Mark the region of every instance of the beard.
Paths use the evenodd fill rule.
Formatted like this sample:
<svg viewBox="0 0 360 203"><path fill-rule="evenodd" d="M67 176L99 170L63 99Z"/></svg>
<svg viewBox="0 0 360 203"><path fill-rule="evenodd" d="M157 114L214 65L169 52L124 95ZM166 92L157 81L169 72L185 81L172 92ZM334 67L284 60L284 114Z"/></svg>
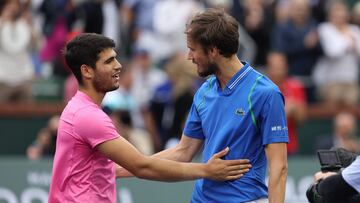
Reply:
<svg viewBox="0 0 360 203"><path fill-rule="evenodd" d="M99 92L103 92L104 93L109 92L115 90L119 88L119 85L114 85L112 82L112 77L111 79L107 79L101 76L95 76L94 80L93 81L93 85L95 89Z"/></svg>
<svg viewBox="0 0 360 203"><path fill-rule="evenodd" d="M209 62L211 63L208 63L203 66L203 70L200 70L198 67L198 72L197 70L199 76L203 78L207 77L207 76L215 74L218 70L219 68L217 64L213 63Z"/></svg>

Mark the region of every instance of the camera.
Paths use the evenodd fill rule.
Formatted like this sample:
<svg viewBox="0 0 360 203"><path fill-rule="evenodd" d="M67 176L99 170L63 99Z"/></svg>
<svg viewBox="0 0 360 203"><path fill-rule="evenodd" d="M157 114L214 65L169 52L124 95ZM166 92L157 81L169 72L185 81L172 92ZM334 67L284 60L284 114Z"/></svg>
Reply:
<svg viewBox="0 0 360 203"><path fill-rule="evenodd" d="M321 171L325 173L328 172L334 172L339 173L342 169L347 167L348 166L355 160L358 155L359 154L354 153L342 148L334 148L336 149L324 150L318 150L317 153L318 157L321 167ZM310 203L324 203L325 201L323 196L319 193L318 188L319 183L312 183L306 192L307 199L308 199ZM359 198L358 200L357 198L355 202L359 202ZM320 183L321 179L319 182Z"/></svg>
<svg viewBox="0 0 360 203"><path fill-rule="evenodd" d="M343 164L342 164L340 159L336 150L318 150L317 153L318 157L321 167L321 171L324 172L339 172L342 167Z"/></svg>

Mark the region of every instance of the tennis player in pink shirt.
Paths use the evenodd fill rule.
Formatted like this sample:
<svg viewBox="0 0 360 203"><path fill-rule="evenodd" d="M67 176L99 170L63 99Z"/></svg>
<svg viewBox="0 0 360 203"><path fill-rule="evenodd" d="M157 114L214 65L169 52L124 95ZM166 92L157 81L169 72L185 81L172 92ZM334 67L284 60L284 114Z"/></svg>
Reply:
<svg viewBox="0 0 360 203"><path fill-rule="evenodd" d="M179 181L206 178L220 181L237 179L249 170L250 165L248 160L244 159L238 160L221 160L222 156L226 155L229 149L227 148L214 155L207 164L195 163L182 163L143 155L128 142L118 134L111 120L101 109L100 105L106 92L119 88L119 75L122 67L116 58L115 45L114 41L101 35L85 33L77 36L67 44L64 54L67 63L79 83L79 89L76 94L68 103L61 115L58 132L49 197L49 203L65 203L69 202L90 203L116 203L116 172L121 173L123 167L134 175L140 178L163 181Z"/></svg>

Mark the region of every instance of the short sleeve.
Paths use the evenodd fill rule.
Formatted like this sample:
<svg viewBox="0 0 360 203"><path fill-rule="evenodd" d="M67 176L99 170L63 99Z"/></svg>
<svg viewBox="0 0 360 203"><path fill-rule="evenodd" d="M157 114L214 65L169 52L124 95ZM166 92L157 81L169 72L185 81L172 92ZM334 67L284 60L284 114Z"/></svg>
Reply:
<svg viewBox="0 0 360 203"><path fill-rule="evenodd" d="M262 134L263 138L263 145L273 143L284 142L288 143L288 131L285 112L284 105L284 98L282 94L278 91L272 90L266 100L261 114L260 130Z"/></svg>
<svg viewBox="0 0 360 203"><path fill-rule="evenodd" d="M93 108L94 109L84 111L83 109L78 112L74 118L74 129L76 134L93 148L99 144L109 140L116 139L119 135L116 129L111 120L101 109Z"/></svg>
<svg viewBox="0 0 360 203"><path fill-rule="evenodd" d="M192 106L191 106L189 114L185 124L184 131L183 130L184 135L185 135L192 138L200 139L204 139L204 136L202 128L201 119L199 115L195 105L193 101L193 103Z"/></svg>

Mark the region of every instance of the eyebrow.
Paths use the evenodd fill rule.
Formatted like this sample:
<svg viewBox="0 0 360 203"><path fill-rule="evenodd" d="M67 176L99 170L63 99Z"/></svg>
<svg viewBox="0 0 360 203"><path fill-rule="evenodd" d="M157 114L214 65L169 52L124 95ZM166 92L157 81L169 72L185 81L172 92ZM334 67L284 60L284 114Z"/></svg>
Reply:
<svg viewBox="0 0 360 203"><path fill-rule="evenodd" d="M113 56L105 60L104 63L109 63L115 59L116 56L117 55Z"/></svg>

